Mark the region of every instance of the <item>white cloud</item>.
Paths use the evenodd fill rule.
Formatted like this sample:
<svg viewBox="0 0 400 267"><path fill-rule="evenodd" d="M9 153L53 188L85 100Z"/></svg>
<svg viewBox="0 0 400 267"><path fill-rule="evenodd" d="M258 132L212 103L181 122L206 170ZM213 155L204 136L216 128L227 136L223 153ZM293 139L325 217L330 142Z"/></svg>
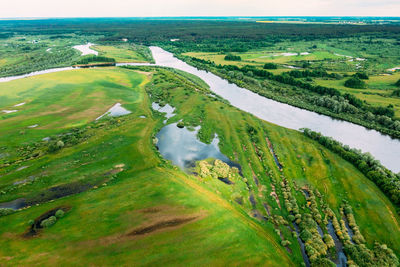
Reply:
<svg viewBox="0 0 400 267"><path fill-rule="evenodd" d="M0 12L0 17L56 17L117 16L126 16L130 17L143 16L291 16L399 16L400 12L400 0L301 0L230 0L150 0L146 1L140 0L2 0Z"/></svg>

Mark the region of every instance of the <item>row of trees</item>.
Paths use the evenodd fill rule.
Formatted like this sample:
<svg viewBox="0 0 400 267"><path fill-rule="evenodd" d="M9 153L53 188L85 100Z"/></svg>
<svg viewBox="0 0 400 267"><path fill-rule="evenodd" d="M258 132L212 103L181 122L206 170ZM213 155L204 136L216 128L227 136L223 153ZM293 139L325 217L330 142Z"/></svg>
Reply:
<svg viewBox="0 0 400 267"><path fill-rule="evenodd" d="M77 64L87 64L95 62L101 62L114 63L117 61L113 58L111 58L103 56L90 55L83 58L78 61L77 60Z"/></svg>
<svg viewBox="0 0 400 267"><path fill-rule="evenodd" d="M223 58L228 61L241 61L241 57L236 55L230 54L227 55Z"/></svg>

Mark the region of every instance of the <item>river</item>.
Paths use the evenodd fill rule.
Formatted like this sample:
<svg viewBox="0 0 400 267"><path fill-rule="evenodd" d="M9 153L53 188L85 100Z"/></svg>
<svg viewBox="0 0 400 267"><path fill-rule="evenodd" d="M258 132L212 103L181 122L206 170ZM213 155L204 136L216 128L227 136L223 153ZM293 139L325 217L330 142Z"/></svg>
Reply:
<svg viewBox="0 0 400 267"><path fill-rule="evenodd" d="M314 131L321 132L324 136L329 136L351 147L370 153L386 167L396 173L400 172L400 140L391 138L390 136L382 134L375 130L371 130L361 126L348 122L331 118L331 117L298 108L266 98L229 82L212 73L203 70L199 70L192 66L174 57L172 53L166 51L158 47L150 47L156 64L140 63L125 63L117 64L117 66L130 65L155 65L174 68L188 72L201 78L210 86L210 90L226 99L234 106L242 110L250 113L266 121L288 128L298 130L301 128L308 128ZM12 80L48 73L73 69L72 67L45 70L23 75L10 77L0 78L0 82L6 82Z"/></svg>
<svg viewBox="0 0 400 267"><path fill-rule="evenodd" d="M364 152L369 152L386 167L395 172L400 172L400 140L394 139L375 130L370 130L366 128L352 123L331 118L331 117L298 108L263 97L246 89L237 86L209 72L203 70L199 70L176 58L170 53L158 47L150 47L157 65L174 68L188 72L201 78L210 86L210 90L226 99L234 106L242 110L250 113L266 121L288 128L298 130L301 128L308 128L314 131L321 132L324 136L329 136L353 148L361 149Z"/></svg>

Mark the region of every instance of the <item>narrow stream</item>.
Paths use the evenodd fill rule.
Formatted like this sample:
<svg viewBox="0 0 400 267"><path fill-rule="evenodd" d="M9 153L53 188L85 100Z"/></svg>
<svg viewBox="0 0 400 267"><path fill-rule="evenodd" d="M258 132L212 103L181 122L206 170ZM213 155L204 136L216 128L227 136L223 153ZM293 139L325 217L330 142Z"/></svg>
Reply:
<svg viewBox="0 0 400 267"><path fill-rule="evenodd" d="M310 262L307 254L306 253L305 249L305 245L303 241L301 240L300 235L300 231L298 225L296 223L292 223L292 224L294 227L297 234L297 239L301 249L301 253L306 267L308 267L310 266Z"/></svg>
<svg viewBox="0 0 400 267"><path fill-rule="evenodd" d="M337 236L334 229L333 225L331 221L329 221L328 226L328 233L330 234L334 241L336 250L336 260L334 261L338 267L346 267L347 265L347 258L343 251L343 246L341 242Z"/></svg>

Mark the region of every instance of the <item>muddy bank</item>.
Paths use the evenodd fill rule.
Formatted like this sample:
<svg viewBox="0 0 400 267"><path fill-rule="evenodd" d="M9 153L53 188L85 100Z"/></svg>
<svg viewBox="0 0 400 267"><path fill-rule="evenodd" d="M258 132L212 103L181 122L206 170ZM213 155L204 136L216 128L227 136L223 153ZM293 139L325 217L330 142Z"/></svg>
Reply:
<svg viewBox="0 0 400 267"><path fill-rule="evenodd" d="M72 208L68 206L59 206L48 211L36 218L33 223L30 227L23 235L23 237L28 238L33 237L39 234L40 230L44 228L42 226L41 224L43 221L51 217L56 215L56 213L58 210L62 210L65 214L66 213Z"/></svg>

